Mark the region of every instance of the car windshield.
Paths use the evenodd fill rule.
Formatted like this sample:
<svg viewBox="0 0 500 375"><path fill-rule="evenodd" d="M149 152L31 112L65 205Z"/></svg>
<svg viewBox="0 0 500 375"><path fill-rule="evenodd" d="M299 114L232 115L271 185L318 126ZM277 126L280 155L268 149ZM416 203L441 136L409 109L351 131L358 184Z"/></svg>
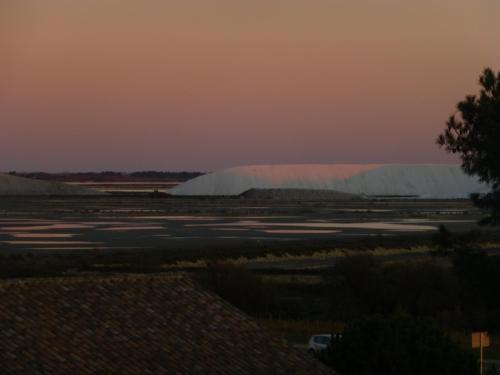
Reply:
<svg viewBox="0 0 500 375"><path fill-rule="evenodd" d="M327 336L315 336L314 338L314 342L320 344L329 344L330 342L330 338Z"/></svg>

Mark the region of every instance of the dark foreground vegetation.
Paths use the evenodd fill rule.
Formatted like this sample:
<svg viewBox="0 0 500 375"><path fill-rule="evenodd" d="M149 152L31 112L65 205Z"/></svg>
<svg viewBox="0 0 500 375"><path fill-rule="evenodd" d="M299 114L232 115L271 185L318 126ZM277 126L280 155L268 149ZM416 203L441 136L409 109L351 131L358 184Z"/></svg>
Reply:
<svg viewBox="0 0 500 375"><path fill-rule="evenodd" d="M296 281L295 286L286 281L285 275L273 273L257 274L241 266L222 262L212 262L199 274L202 282L242 309L262 316L278 314L283 317L324 319L328 318L341 321L373 314L388 314L401 310L417 317L433 318L449 328L478 330L489 329L500 330L500 256L491 256L473 243L464 243L461 236L455 236L444 230L434 239L437 244L447 241L452 245L445 254L439 244L431 255L417 260L386 261L383 257L360 254L339 259L333 269L317 271L295 271L287 277L289 281ZM320 298L319 309L315 304ZM293 298L294 294L304 298Z"/></svg>
<svg viewBox="0 0 500 375"><path fill-rule="evenodd" d="M351 321L345 328L342 340L333 343L324 355L323 360L344 375L367 375L371 374L396 375L404 374L409 375L467 375L479 373L477 363L473 353L463 348L457 343L432 320L419 318L415 318L408 314L399 312L388 315L376 315Z"/></svg>
<svg viewBox="0 0 500 375"><path fill-rule="evenodd" d="M330 271L289 275L256 274L242 267L226 263L211 263L199 276L201 282L241 309L261 319L288 319L298 321L333 321L343 328L343 339L333 344L330 351L323 354L323 361L344 374L476 374L478 370L476 357L470 348L470 331L488 331L493 337L500 332L500 257L488 255L475 244L476 233L455 236L443 229L434 239L436 250L428 258L411 261L382 261L370 255L349 256L339 260L335 268ZM492 356L499 348L490 348Z"/></svg>

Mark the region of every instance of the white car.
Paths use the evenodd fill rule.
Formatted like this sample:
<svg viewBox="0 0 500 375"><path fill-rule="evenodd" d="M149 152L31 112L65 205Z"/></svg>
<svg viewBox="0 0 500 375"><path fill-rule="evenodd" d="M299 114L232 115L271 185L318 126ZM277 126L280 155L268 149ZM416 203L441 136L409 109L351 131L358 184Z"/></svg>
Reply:
<svg viewBox="0 0 500 375"><path fill-rule="evenodd" d="M309 340L308 345L308 351L312 354L317 354L323 350L327 349L328 345L330 344L332 339L332 335L330 334L320 334L316 335L312 335Z"/></svg>
<svg viewBox="0 0 500 375"><path fill-rule="evenodd" d="M327 349L331 343L332 339L337 340L341 338L341 334L319 334L315 335L312 335L309 340L308 345L308 352L315 355L319 354L323 350Z"/></svg>

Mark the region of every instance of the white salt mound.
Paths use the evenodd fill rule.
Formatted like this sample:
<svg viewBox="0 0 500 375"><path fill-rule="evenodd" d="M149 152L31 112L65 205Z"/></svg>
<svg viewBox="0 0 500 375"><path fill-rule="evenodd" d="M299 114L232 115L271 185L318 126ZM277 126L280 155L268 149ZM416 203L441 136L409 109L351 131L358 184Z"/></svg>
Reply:
<svg viewBox="0 0 500 375"><path fill-rule="evenodd" d="M0 195L101 195L104 193L95 190L73 185L57 182L25 178L6 174L0 174Z"/></svg>
<svg viewBox="0 0 500 375"><path fill-rule="evenodd" d="M333 190L350 194L369 196L416 196L420 198L450 199L457 198L466 198L472 193L485 193L491 189L485 184L481 183L477 178L466 175L458 165L373 164L349 164L313 165L302 164L298 165L265 165L236 167L218 171L192 179L169 190L172 195L203 196L235 196L251 189L306 189Z"/></svg>

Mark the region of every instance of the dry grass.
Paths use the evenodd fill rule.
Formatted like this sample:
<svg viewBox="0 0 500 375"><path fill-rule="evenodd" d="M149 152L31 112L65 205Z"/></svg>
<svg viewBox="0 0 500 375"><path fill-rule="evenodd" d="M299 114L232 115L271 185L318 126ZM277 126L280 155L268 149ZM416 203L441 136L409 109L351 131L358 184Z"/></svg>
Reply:
<svg viewBox="0 0 500 375"><path fill-rule="evenodd" d="M427 246L418 246L410 248L389 248L379 247L361 252L356 250L345 248L330 250L318 251L311 254L292 254L286 253L281 255L267 254L264 256L250 258L243 256L233 259L227 259L222 261L229 263L243 266L249 264L289 261L296 260L320 260L337 259L362 254L376 256L385 256L411 254L423 254L431 252L431 248ZM179 261L173 264L166 264L161 267L168 269L202 268L206 267L208 262L202 258L195 261Z"/></svg>
<svg viewBox="0 0 500 375"><path fill-rule="evenodd" d="M288 261L313 260L333 260L362 254L377 257L385 257L411 254L414 255L422 255L429 254L435 249L431 246L421 245L405 248L398 248L376 247L372 249L363 250L348 248L340 248L329 250L316 251L309 254L297 254L285 253L277 255L270 253L263 256L252 257L242 256L235 258L219 259L223 262L243 266L251 264L268 263ZM197 269L206 267L208 262L204 258L200 258L192 261L188 260L184 260L174 263L164 264L161 268L168 269ZM479 245L485 250L489 249L500 248L500 243L494 242L485 242Z"/></svg>

